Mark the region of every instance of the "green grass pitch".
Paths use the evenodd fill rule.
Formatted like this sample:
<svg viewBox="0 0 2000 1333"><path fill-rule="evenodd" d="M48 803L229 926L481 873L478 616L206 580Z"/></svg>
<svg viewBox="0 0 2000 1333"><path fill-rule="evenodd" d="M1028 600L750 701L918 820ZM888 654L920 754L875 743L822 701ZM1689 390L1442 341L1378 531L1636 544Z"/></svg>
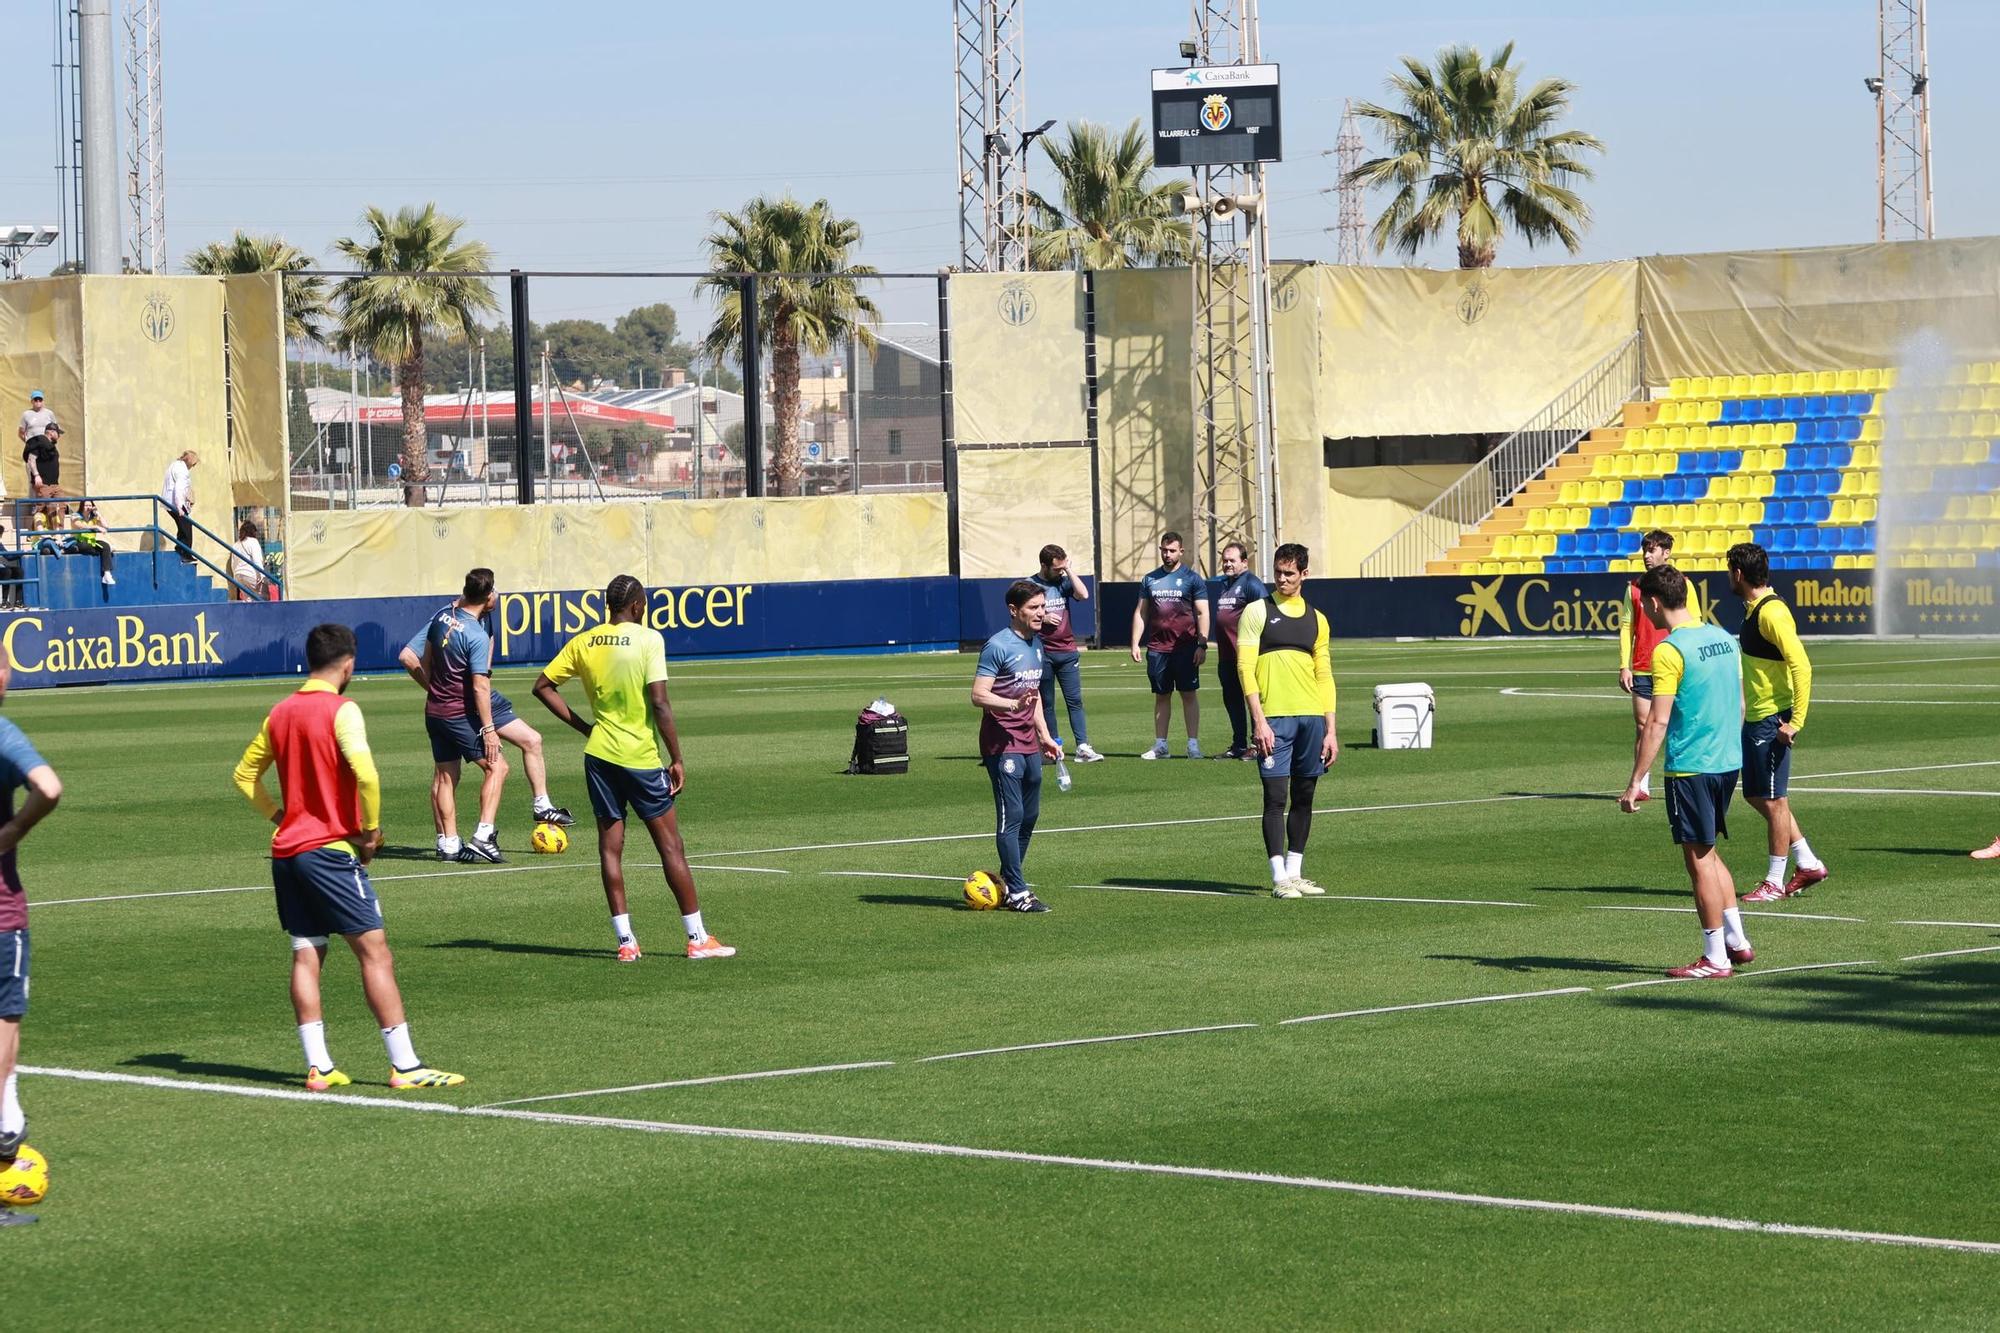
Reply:
<svg viewBox="0 0 2000 1333"><path fill-rule="evenodd" d="M328 1035L355 1088L305 1097L259 825L228 773L283 681L14 694L5 705L65 778L63 806L25 845L36 967L22 1063L22 1094L56 1181L39 1226L0 1233L7 1324L24 1328L389 1326L990 1327L1992 1327L2000 1317L2000 865L1965 858L2000 832L2000 644L1817 642L1814 714L1795 761L1795 809L1834 877L1749 922L1760 959L1735 981L1617 988L1693 958L1700 943L1660 802L1628 818L1611 801L1629 766L1631 727L1606 644L1337 644L1343 759L1322 787L1307 872L1341 898L1271 901L1245 765L1135 761L1151 730L1142 671L1116 652L1085 657L1092 739L1113 758L1046 795L1028 871L1056 910L1043 918L960 910L957 879L995 861L965 655L680 664L673 687L690 773L681 813L710 925L740 957L690 965L650 851L628 853L643 962L615 966L588 827L561 858L528 853L527 790L516 771L502 816L505 868L446 867L429 858L428 759L416 689L402 678L356 681L386 785L389 852L374 868L420 1053L471 1080L456 1093L395 1094L348 955L336 944L327 973ZM855 712L884 691L912 718L915 762L908 778L842 777ZM1368 748L1373 684L1425 679L1440 695L1436 749L1394 754ZM539 714L522 671L498 681L549 739L554 795L588 822L578 739ZM1763 825L1738 799L1725 856L1745 889L1763 874ZM1986 1251L1863 1243L1826 1230L1985 1243ZM1209 671L1203 740L1219 751L1227 728ZM1682 1225L1658 1212L1807 1230ZM392 1110L501 1104L511 1115ZM84 1081L75 1071L194 1085Z"/></svg>

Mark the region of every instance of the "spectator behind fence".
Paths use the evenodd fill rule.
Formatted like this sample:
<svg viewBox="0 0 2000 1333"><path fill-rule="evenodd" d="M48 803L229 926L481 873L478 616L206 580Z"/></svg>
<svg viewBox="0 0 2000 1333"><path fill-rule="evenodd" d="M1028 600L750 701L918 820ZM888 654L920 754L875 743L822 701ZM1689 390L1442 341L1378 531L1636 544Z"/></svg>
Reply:
<svg viewBox="0 0 2000 1333"><path fill-rule="evenodd" d="M243 587L231 589L231 600L265 600L268 594L268 575L265 568L259 528L254 522L246 520L240 524L237 541L232 548L230 575ZM244 595L246 587L250 592L250 596Z"/></svg>
<svg viewBox="0 0 2000 1333"><path fill-rule="evenodd" d="M29 485L28 493L31 497L57 494L60 478L60 460L59 449L61 430L59 422L50 419L43 428L41 433L29 436L25 442L23 453Z"/></svg>
<svg viewBox="0 0 2000 1333"><path fill-rule="evenodd" d="M185 564L195 563L192 548L193 524L191 517L194 501L191 471L200 462L197 451L190 449L183 452L168 465L159 497L174 516L179 558Z"/></svg>
<svg viewBox="0 0 2000 1333"><path fill-rule="evenodd" d="M57 422L54 413L46 408L43 392L38 389L31 392L30 405L21 415L17 435L24 445L24 461L29 459L30 452L46 443L46 430ZM29 483L28 492L30 496L39 494L33 462L27 462L27 474Z"/></svg>
<svg viewBox="0 0 2000 1333"><path fill-rule="evenodd" d="M67 525L71 535L66 546L66 553L88 554L96 556L100 562L101 582L106 586L113 586L117 582L114 571L117 556L109 543L106 526L94 501L86 499L81 502L74 516L70 517Z"/></svg>

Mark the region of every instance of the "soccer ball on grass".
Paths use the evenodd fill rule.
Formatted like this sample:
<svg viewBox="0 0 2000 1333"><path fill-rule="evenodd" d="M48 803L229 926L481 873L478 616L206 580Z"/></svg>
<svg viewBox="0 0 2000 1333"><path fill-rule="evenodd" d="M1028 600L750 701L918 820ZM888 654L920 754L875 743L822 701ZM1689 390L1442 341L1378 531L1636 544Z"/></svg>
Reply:
<svg viewBox="0 0 2000 1333"><path fill-rule="evenodd" d="M534 851L545 854L555 854L565 852L569 844L568 834L564 828L555 824L545 822L537 824L531 836L531 844Z"/></svg>
<svg viewBox="0 0 2000 1333"><path fill-rule="evenodd" d="M995 876L984 870L978 870L964 880L963 893L965 904L973 910L991 910L999 906L1003 893L1002 886Z"/></svg>
<svg viewBox="0 0 2000 1333"><path fill-rule="evenodd" d="M24 1145L19 1149L15 1160L0 1171L0 1207L24 1207L38 1203L45 1198L49 1187L49 1170L47 1161L36 1149Z"/></svg>

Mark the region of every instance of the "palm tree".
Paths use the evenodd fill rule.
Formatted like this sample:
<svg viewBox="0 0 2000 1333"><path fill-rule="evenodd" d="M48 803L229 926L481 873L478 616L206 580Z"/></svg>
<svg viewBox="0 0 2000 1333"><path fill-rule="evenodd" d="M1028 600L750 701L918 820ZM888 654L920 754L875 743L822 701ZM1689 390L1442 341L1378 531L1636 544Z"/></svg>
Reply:
<svg viewBox="0 0 2000 1333"><path fill-rule="evenodd" d="M1575 254L1592 213L1569 185L1594 176L1578 154L1605 151L1601 141L1585 132L1553 128L1568 109L1573 83L1545 78L1521 92L1509 42L1487 64L1475 47L1455 45L1440 52L1434 69L1406 56L1403 71L1387 81L1401 110L1360 102L1353 111L1383 127L1390 155L1369 160L1346 175L1350 183L1398 187L1396 195L1374 224L1371 235L1378 253L1392 248L1409 257L1444 231L1454 215L1460 268L1492 266L1506 221L1531 247L1554 238Z"/></svg>
<svg viewBox="0 0 2000 1333"><path fill-rule="evenodd" d="M344 350L364 354L395 367L401 399L403 426L402 470L406 505L421 506L428 467L424 413L425 339L435 334L469 336L478 313L498 311L498 302L478 273L491 267L491 254L485 243L457 239L464 220L439 214L434 203L417 210L406 206L392 216L371 205L364 215L365 237L336 239L333 247L360 271L340 281L336 289L341 327L337 338Z"/></svg>
<svg viewBox="0 0 2000 1333"><path fill-rule="evenodd" d="M1071 122L1064 142L1043 138L1042 145L1060 180L1058 203L1030 191L1029 205L1034 221L1028 247L1029 266L1038 269L1107 269L1186 263L1192 252L1192 230L1187 220L1175 216L1175 200L1192 187L1187 180L1153 181L1154 157L1136 118L1115 139L1107 127L1088 122Z"/></svg>
<svg viewBox="0 0 2000 1333"><path fill-rule="evenodd" d="M277 273L282 276L284 336L292 342L323 343L326 331L321 321L328 314L325 281L317 276L297 276L316 266L313 258L276 236L255 236L238 230L228 242L212 242L187 254L183 262L191 273L214 276Z"/></svg>
<svg viewBox="0 0 2000 1333"><path fill-rule="evenodd" d="M802 349L824 357L844 338L853 338L872 355L877 344L871 325L881 313L858 285L876 269L848 261L862 234L856 221L835 216L825 198L806 205L787 197L755 196L737 212L713 214L715 228L705 240L711 272L696 285L714 295L717 312L703 345L712 356L741 355L745 323L738 277L743 274L775 275L759 278L759 308L752 316L761 345L769 349L775 430L771 463L778 495L800 494L799 387ZM745 411L760 411L758 385L745 386Z"/></svg>

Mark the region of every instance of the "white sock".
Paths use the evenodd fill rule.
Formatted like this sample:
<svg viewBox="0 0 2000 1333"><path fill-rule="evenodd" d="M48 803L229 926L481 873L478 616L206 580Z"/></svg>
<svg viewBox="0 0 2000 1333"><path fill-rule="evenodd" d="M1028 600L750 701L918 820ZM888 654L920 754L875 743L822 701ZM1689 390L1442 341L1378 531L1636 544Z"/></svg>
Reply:
<svg viewBox="0 0 2000 1333"><path fill-rule="evenodd" d="M441 836L437 840L438 850L448 856L457 854L462 848L462 841L456 836Z"/></svg>
<svg viewBox="0 0 2000 1333"><path fill-rule="evenodd" d="M400 1070L419 1068L422 1064L414 1050L407 1022L380 1030L392 1066Z"/></svg>
<svg viewBox="0 0 2000 1333"><path fill-rule="evenodd" d="M1281 884L1290 876L1287 869L1288 861L1286 856L1280 855L1270 857L1269 861L1272 879L1274 886Z"/></svg>
<svg viewBox="0 0 2000 1333"><path fill-rule="evenodd" d="M1155 748L1160 749L1166 749L1169 743L1166 735L1163 734L1156 737Z"/></svg>
<svg viewBox="0 0 2000 1333"><path fill-rule="evenodd" d="M1288 852L1286 856L1286 868L1289 876L1295 878L1303 877L1303 852Z"/></svg>
<svg viewBox="0 0 2000 1333"><path fill-rule="evenodd" d="M532 811L538 814L553 808L553 803L545 792L533 797Z"/></svg>
<svg viewBox="0 0 2000 1333"><path fill-rule="evenodd" d="M1730 908L1724 910L1723 916L1725 941L1729 947L1741 949L1750 945L1742 924L1740 908Z"/></svg>
<svg viewBox="0 0 2000 1333"><path fill-rule="evenodd" d="M0 1091L0 1133L11 1134L20 1132L25 1126L25 1115L18 1098L18 1074L10 1073Z"/></svg>
<svg viewBox="0 0 2000 1333"><path fill-rule="evenodd" d="M335 1068L326 1043L323 1021L314 1021L298 1025L298 1031L305 1060L309 1067L325 1071Z"/></svg>
<svg viewBox="0 0 2000 1333"><path fill-rule="evenodd" d="M1786 880L1786 870L1787 858L1783 855L1769 856L1769 870L1766 878L1773 884L1783 885Z"/></svg>
<svg viewBox="0 0 2000 1333"><path fill-rule="evenodd" d="M684 927L690 940L698 942L706 938L707 933L704 926L701 912L698 910L690 914L683 914Z"/></svg>
<svg viewBox="0 0 2000 1333"><path fill-rule="evenodd" d="M617 942L621 944L628 942L636 942L629 914L614 914L611 918L612 928Z"/></svg>
<svg viewBox="0 0 2000 1333"><path fill-rule="evenodd" d="M1791 843L1790 850L1799 867L1803 869L1816 870L1823 868L1823 864L1803 837Z"/></svg>
<svg viewBox="0 0 2000 1333"><path fill-rule="evenodd" d="M1650 794L1650 770L1646 773L1641 775L1639 783L1639 790L1643 793Z"/></svg>
<svg viewBox="0 0 2000 1333"><path fill-rule="evenodd" d="M1703 928L1705 958L1709 963L1722 967L1730 966L1727 954L1725 940L1725 930L1721 928L1711 930Z"/></svg>
<svg viewBox="0 0 2000 1333"><path fill-rule="evenodd" d="M485 841L491 841L497 832L495 824L483 822L476 825L474 840Z"/></svg>

